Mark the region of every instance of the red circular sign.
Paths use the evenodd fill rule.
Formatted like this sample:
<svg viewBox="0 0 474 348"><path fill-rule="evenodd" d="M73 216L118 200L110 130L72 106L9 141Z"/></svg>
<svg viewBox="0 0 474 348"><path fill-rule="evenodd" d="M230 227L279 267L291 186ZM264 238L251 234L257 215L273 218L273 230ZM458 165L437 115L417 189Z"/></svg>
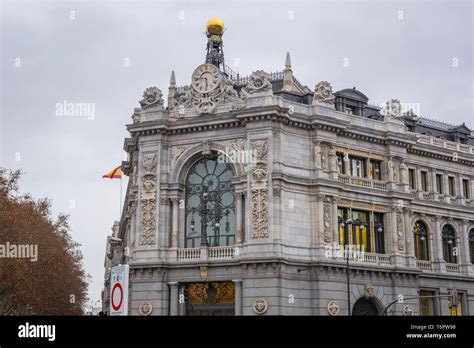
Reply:
<svg viewBox="0 0 474 348"><path fill-rule="evenodd" d="M122 304L123 298L123 291L122 287L120 283L116 283L113 288L112 291L111 300L112 306L115 311L118 311L120 308ZM120 290L120 301L118 305L115 305L114 299L114 295L115 291L117 288Z"/></svg>

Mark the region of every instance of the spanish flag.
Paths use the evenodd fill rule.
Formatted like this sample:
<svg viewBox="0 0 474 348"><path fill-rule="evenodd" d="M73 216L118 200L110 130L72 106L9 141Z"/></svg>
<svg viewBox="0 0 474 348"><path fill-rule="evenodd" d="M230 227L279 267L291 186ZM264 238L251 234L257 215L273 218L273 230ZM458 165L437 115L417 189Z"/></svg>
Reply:
<svg viewBox="0 0 474 348"><path fill-rule="evenodd" d="M121 166L119 166L117 167L111 171L105 174L102 178L117 179L121 179L122 177L122 175Z"/></svg>

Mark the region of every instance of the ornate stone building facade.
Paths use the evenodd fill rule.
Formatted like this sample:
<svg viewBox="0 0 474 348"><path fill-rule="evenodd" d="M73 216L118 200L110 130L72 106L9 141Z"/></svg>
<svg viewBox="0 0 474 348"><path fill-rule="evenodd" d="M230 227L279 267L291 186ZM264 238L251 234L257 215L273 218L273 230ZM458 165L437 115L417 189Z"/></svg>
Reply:
<svg viewBox="0 0 474 348"><path fill-rule="evenodd" d="M177 87L174 71L171 75L166 106L160 88L147 88L127 127L130 134L123 145L130 158L121 164L124 173L130 177L122 216L114 243L108 250L104 299L107 304L108 268L119 263L130 264L130 315L348 315L381 315L388 303L398 300L387 312L396 315L474 315L474 205L473 194L474 138L466 125L452 126L420 117L409 111L404 113L401 102L391 99L384 108L369 105L367 96L354 88L334 92L329 82L318 82L313 91L294 77L289 54L283 72L269 73L259 70L246 77L237 76L224 63L221 22L212 20L208 27L208 52L205 63L196 67L189 85ZM455 291L457 295L456 306L448 295Z"/></svg>

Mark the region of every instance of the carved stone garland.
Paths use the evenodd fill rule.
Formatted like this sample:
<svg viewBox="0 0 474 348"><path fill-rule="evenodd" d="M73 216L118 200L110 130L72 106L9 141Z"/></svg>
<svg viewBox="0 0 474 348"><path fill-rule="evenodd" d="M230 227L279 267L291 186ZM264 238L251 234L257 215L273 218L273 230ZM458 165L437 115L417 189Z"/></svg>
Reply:
<svg viewBox="0 0 474 348"><path fill-rule="evenodd" d="M156 216L156 185L155 181L157 161L157 154L145 154L143 157L143 170L144 172L142 188L140 198L141 203L140 232L140 245L150 245L155 244Z"/></svg>
<svg viewBox="0 0 474 348"><path fill-rule="evenodd" d="M252 223L253 227L251 235L252 238L263 238L268 237L268 192L267 169L267 158L268 148L265 140L259 140L252 143L252 147L255 151L257 163L253 169L252 167L251 178L251 196L252 218Z"/></svg>

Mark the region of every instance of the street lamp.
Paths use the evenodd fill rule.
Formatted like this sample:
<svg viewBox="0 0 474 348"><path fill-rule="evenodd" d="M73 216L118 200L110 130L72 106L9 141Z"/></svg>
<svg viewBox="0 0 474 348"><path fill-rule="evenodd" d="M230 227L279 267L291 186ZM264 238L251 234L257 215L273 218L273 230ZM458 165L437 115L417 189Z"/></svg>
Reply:
<svg viewBox="0 0 474 348"><path fill-rule="evenodd" d="M351 314L350 293L350 278L349 274L350 270L349 263L349 247L348 238L345 238L343 243L348 246L347 247L345 251L346 253L346 273L347 279L346 277L347 289L347 294L348 312L348 316L352 315ZM354 223L352 219L349 218L345 220L343 218L339 218L339 226L343 228L344 230L346 225L351 225ZM349 227L347 230L347 237L349 236Z"/></svg>

